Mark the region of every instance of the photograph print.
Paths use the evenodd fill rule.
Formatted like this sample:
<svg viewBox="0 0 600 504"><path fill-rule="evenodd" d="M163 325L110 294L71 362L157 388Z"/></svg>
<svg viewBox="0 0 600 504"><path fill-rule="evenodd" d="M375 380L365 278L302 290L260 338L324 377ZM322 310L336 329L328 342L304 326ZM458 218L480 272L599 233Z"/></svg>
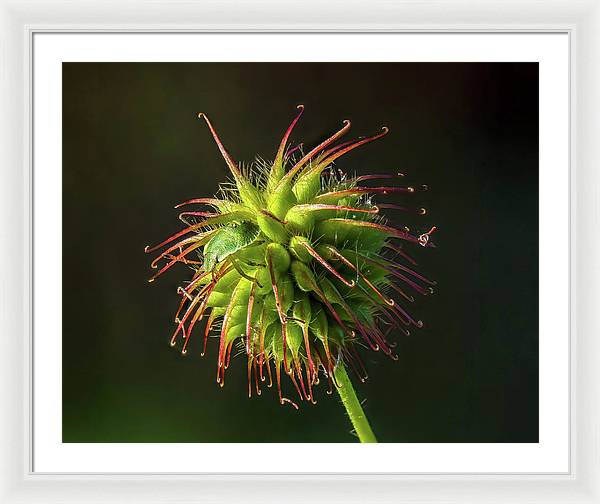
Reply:
<svg viewBox="0 0 600 504"><path fill-rule="evenodd" d="M539 76L537 63L66 63L62 63L63 251L62 442L74 443L537 443L539 434L538 221Z"/></svg>

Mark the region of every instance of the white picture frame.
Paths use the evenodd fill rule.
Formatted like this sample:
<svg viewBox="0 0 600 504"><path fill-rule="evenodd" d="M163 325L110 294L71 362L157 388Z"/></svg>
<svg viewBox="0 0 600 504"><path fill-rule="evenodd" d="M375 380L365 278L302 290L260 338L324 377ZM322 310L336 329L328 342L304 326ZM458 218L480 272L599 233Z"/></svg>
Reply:
<svg viewBox="0 0 600 504"><path fill-rule="evenodd" d="M598 445L600 392L598 365L600 357L599 345L595 339L599 323L594 307L600 272L594 261L598 251L598 240L593 232L598 210L597 169L600 153L595 141L600 113L600 73L598 68L600 7L597 2L558 1L547 5L532 1L516 2L484 1L474 5L464 2L423 3L345 2L343 6L333 2L255 3L243 14L236 5L210 1L202 4L134 1L117 3L98 1L72 4L49 0L29 3L5 1L0 2L0 34L2 46L0 146L2 177L3 280L0 301L3 344L1 392L2 406L2 469L0 473L0 495L4 502L162 502L176 499L183 502L277 501L382 502L424 501L429 502L600 502ZM568 33L571 41L571 383L571 466L568 474L552 475L343 475L122 475L40 475L30 472L31 433L29 404L30 368L28 337L31 329L31 135L31 81L30 68L32 35L38 31L70 31L94 31L292 31L323 32L366 31L428 31L453 32L476 31L555 31Z"/></svg>

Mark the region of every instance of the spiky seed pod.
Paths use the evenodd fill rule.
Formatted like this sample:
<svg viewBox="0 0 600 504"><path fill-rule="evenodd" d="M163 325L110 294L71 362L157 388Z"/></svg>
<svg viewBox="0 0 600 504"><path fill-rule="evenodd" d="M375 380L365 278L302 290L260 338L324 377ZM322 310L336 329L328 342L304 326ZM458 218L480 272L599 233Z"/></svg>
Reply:
<svg viewBox="0 0 600 504"><path fill-rule="evenodd" d="M202 318L207 318L202 356L206 350L207 337L212 329L219 331L217 380L222 387L234 344L241 341L247 355L248 395L268 378L271 387L274 368L280 403L297 404L281 394L281 369L290 378L301 400L315 402L312 390L322 372L333 389L334 367L341 361L354 369L361 380L367 376L357 350L362 345L396 358L387 337L394 328L408 334L408 326L421 327L423 322L414 319L397 299L399 294L404 303L414 301L410 291L427 295L434 283L415 271L415 263L400 244L432 246L429 236L436 228L417 236L387 224L380 214L380 208L405 208L394 205L374 204L372 197L389 194L411 194L414 188L390 185L368 186L363 182L396 177L388 175L348 176L332 165L335 161L356 148L385 136L388 128L375 135L333 145L350 127L350 122L345 120L342 128L304 155L295 155L301 148L288 149L288 139L305 108L300 104L298 113L284 134L273 163L258 161L252 169L243 169L226 150L209 119L201 114L233 176L232 184L221 185L219 197L194 199L175 206L204 205L212 209L182 212L179 217L187 227L157 245L145 248L147 253L165 248L150 266L156 269L161 261L165 262L150 282L179 262L189 265L195 271L188 284L177 289L182 298L175 319L176 327L171 339L172 347L182 338L182 353L186 353L193 329Z"/></svg>

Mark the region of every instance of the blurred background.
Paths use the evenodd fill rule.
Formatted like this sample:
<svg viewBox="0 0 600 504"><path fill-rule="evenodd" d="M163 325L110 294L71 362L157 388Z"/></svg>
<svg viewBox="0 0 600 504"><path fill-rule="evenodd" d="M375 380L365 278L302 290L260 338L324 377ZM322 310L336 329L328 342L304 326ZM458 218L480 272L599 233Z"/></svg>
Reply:
<svg viewBox="0 0 600 504"><path fill-rule="evenodd" d="M374 133L384 124L391 130L385 138L354 151L336 164L342 169L360 174L404 171L408 185L426 184L430 190L407 197L387 197L388 202L427 207L424 217L388 212L393 222L423 232L436 224L436 249L414 249L420 272L439 282L435 295L417 299L410 311L426 323L408 337L397 334L399 361L395 362L378 353L363 352L370 379L356 388L379 442L538 442L538 65L531 63L376 63L160 64L64 63L63 74L63 442L356 442L338 396L328 396L322 380L315 406L300 402L300 411L278 404L276 390L263 388L262 397L247 398L245 356L232 360L223 389L216 384L217 339L210 339L207 354L201 359L202 327L197 328L186 357L168 344L179 299L175 288L191 275L185 266L174 268L151 285L146 245L157 243L182 228L173 205L194 197L211 196L229 174L205 124L195 117L200 110L210 117L226 146L237 161L251 161L258 155L271 160L299 102L307 107L291 141L313 147L350 118L353 126L349 137ZM287 396L294 397L290 382L284 379Z"/></svg>

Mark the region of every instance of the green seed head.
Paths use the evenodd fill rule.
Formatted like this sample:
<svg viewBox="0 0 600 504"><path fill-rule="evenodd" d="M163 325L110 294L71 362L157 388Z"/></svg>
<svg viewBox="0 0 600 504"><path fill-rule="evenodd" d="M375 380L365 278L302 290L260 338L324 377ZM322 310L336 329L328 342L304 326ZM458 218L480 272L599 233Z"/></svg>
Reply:
<svg viewBox="0 0 600 504"><path fill-rule="evenodd" d="M176 327L170 342L174 346L181 340L184 354L195 327L205 318L203 354L211 330L219 334L217 380L222 386L234 344L243 347L248 359L249 394L267 379L277 381L280 403L296 404L281 395L281 372L289 376L301 400L315 402L312 389L322 372L332 385L336 363L341 361L355 369L362 380L364 369L359 355L363 348L380 351L394 358L393 346L388 343L388 333L423 325L405 310L404 303L413 300L412 293L429 294L434 283L413 270L414 263L404 247L432 247L429 237L435 228L415 236L406 229L389 226L380 215L381 207L404 208L388 204L375 205L372 197L415 192L413 188L390 185L370 186L367 181L397 177L388 175L368 175L350 178L333 163L352 150L386 135L388 128L373 136L342 143L336 142L350 127L349 121L337 132L306 153L288 146L288 140L305 107L299 105L299 112L285 133L272 163L258 162L252 171L243 171L226 150L208 118L201 114L233 176L233 185L223 186L218 198L198 198L177 206L200 205L211 209L181 212L180 218L187 225L184 229L156 246L146 248L147 252L164 249L151 265L159 270L151 281L178 262L186 264L194 270L190 281L178 289L182 297L175 319Z"/></svg>

